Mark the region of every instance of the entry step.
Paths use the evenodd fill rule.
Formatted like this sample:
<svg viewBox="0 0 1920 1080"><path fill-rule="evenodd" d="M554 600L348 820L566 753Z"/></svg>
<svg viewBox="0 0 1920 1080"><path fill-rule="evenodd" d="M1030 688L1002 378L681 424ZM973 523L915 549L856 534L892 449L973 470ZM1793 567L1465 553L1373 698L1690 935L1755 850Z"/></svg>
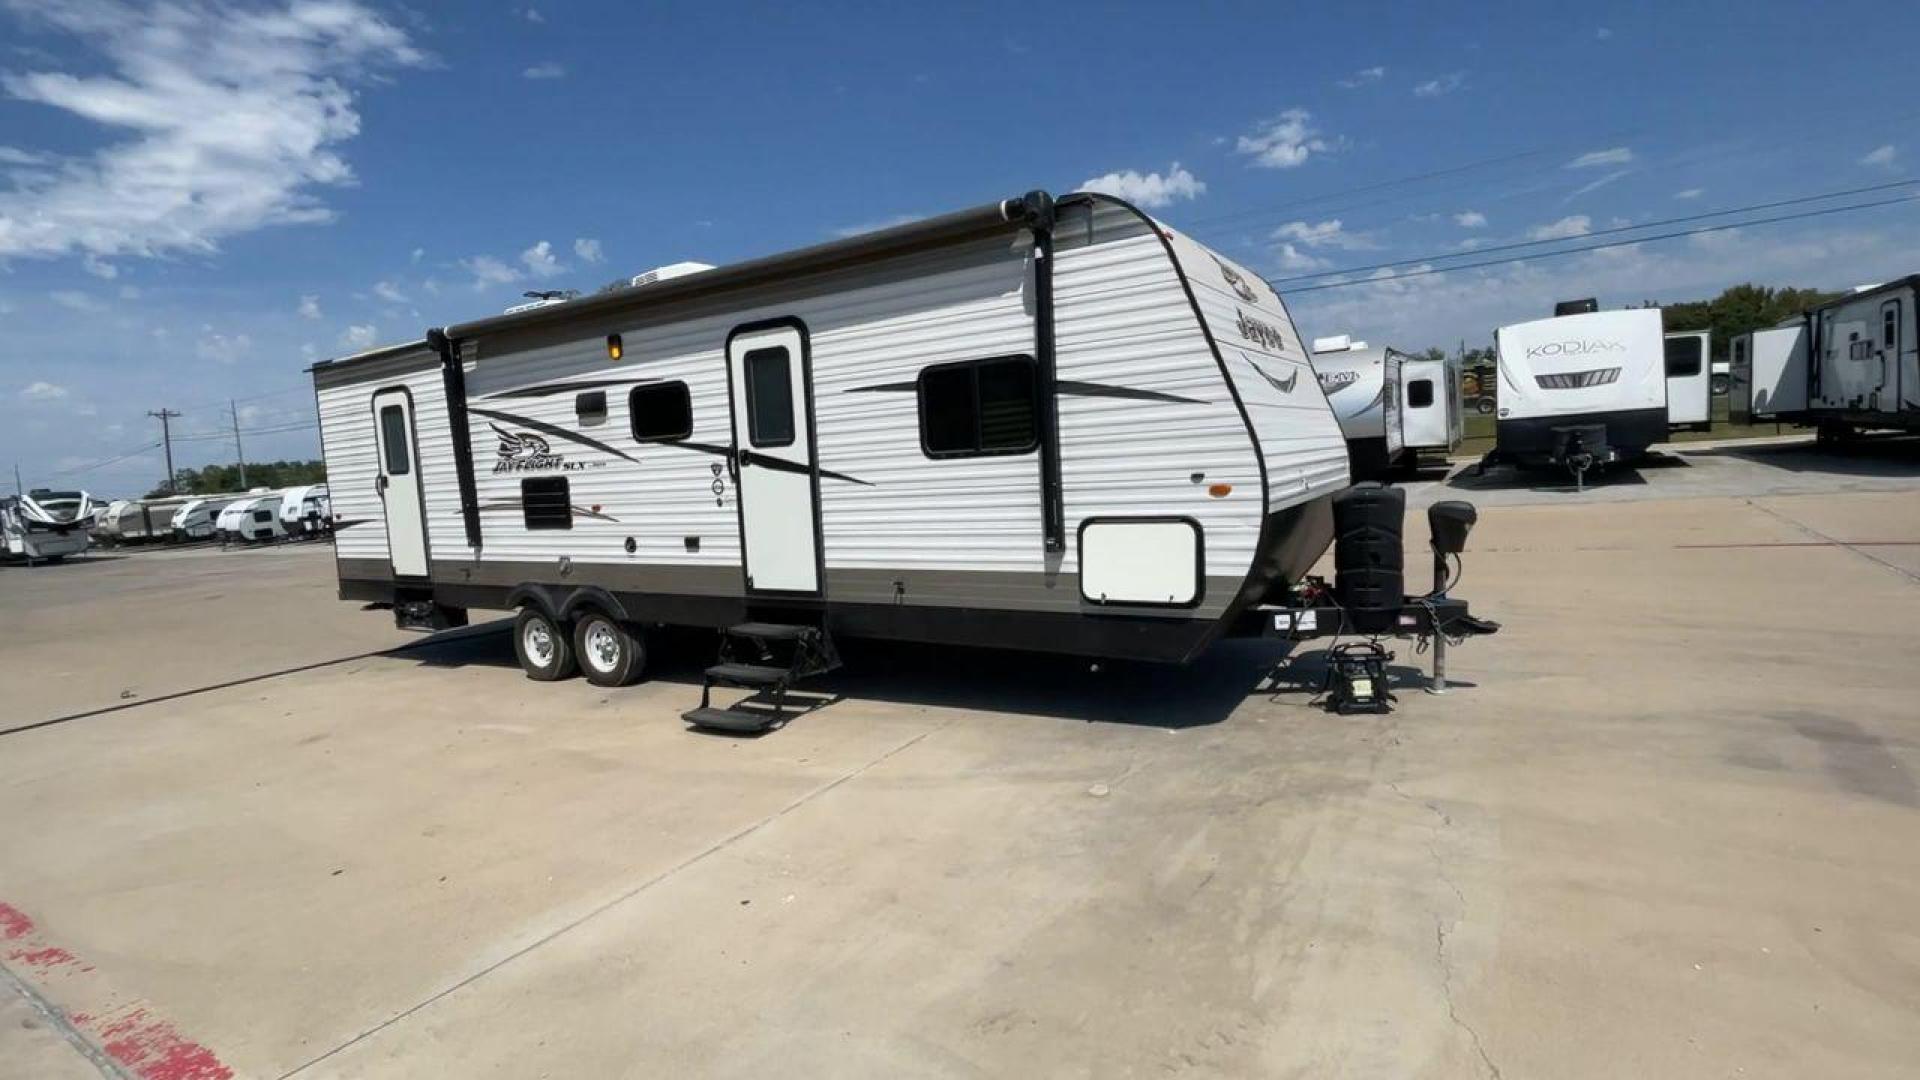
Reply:
<svg viewBox="0 0 1920 1080"><path fill-rule="evenodd" d="M771 726L781 718L778 712L759 712L728 708L700 707L682 714L685 721L696 727L716 730L746 732L759 732Z"/></svg>
<svg viewBox="0 0 1920 1080"><path fill-rule="evenodd" d="M820 631L818 627L760 622L746 622L729 627L725 633L731 636L764 640L798 640L811 635L818 635Z"/></svg>
<svg viewBox="0 0 1920 1080"><path fill-rule="evenodd" d="M740 663L720 663L706 669L705 673L712 681L751 687L774 686L788 681L794 676L790 668Z"/></svg>

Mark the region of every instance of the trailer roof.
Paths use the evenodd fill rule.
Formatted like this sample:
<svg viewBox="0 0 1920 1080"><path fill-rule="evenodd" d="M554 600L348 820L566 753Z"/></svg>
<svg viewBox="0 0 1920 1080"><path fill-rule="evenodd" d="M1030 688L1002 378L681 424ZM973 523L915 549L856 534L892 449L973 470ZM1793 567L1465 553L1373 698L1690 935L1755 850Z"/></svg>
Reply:
<svg viewBox="0 0 1920 1080"><path fill-rule="evenodd" d="M1868 288L1849 292L1833 300L1808 310L1817 312L1881 293L1906 288L1920 288L1920 274L1911 274L1881 283Z"/></svg>
<svg viewBox="0 0 1920 1080"><path fill-rule="evenodd" d="M311 367L306 369L307 373L349 365L373 362L429 348L424 338L412 341L380 346L357 353L318 362Z"/></svg>
<svg viewBox="0 0 1920 1080"><path fill-rule="evenodd" d="M750 287L764 282L902 255L975 237L984 237L1045 210L1052 200L1044 191L817 245L742 262L642 286L630 287L508 315L504 314L447 327L445 333L451 339L465 339L506 330L536 327L683 301L693 297Z"/></svg>

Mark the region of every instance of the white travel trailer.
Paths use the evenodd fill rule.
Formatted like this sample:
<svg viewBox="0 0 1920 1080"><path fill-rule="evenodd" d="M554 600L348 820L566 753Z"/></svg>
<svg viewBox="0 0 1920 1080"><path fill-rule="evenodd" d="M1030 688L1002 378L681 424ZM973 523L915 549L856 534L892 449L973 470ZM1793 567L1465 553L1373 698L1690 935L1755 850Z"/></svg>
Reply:
<svg viewBox="0 0 1920 1080"><path fill-rule="evenodd" d="M1748 424L1779 420L1804 413L1808 406L1808 333L1804 319L1779 327L1736 336L1729 343L1730 360L1729 417L1733 424Z"/></svg>
<svg viewBox="0 0 1920 1080"><path fill-rule="evenodd" d="M89 495L83 491L58 491L35 489L22 496L11 496L0 500L0 554L30 562L45 561L53 562L86 551L91 544L90 528L95 518L95 508Z"/></svg>
<svg viewBox="0 0 1920 1080"><path fill-rule="evenodd" d="M1262 617L1256 606L1300 580L1331 542L1331 497L1349 483L1345 446L1284 303L1260 277L1114 198L1035 194L787 253L430 332L427 339L322 363L313 368L334 513L341 598L392 604L403 626L456 625L470 608L518 610L514 647L531 678L560 678L581 662L589 679L609 686L638 679L645 652L637 627L659 623L728 628L728 641L797 645L789 667L726 662L708 671L709 683L774 688L831 665L833 633L1180 662ZM734 709L690 712L696 726L761 727Z"/></svg>
<svg viewBox="0 0 1920 1080"><path fill-rule="evenodd" d="M97 529L103 539L115 543L133 543L168 540L171 536L171 521L178 508L191 500L192 496L172 496L146 500L116 501L110 504L106 513L100 517Z"/></svg>
<svg viewBox="0 0 1920 1080"><path fill-rule="evenodd" d="M291 487L281 497L278 511L282 530L289 537L307 537L317 535L325 530L331 519L331 507L326 484Z"/></svg>
<svg viewBox="0 0 1920 1080"><path fill-rule="evenodd" d="M1495 448L1482 465L1504 460L1522 464L1565 466L1579 477L1590 467L1635 457L1666 438L1668 430L1663 332L1659 309L1640 309L1570 314L1503 327L1496 332L1496 358L1499 382Z"/></svg>
<svg viewBox="0 0 1920 1080"><path fill-rule="evenodd" d="M1457 357L1434 358L1407 356L1401 364L1401 407L1399 412L1403 446L1408 455L1427 454L1444 457L1458 450L1464 439L1464 409L1461 362Z"/></svg>
<svg viewBox="0 0 1920 1080"><path fill-rule="evenodd" d="M1315 339L1312 366L1347 442L1352 472L1356 480L1382 476L1398 463L1404 449L1401 419L1401 368L1406 355L1387 347L1371 347L1346 335Z"/></svg>
<svg viewBox="0 0 1920 1080"><path fill-rule="evenodd" d="M231 503L221 511L216 520L216 533L223 542L256 542L274 539L285 535L280 516L281 493L277 492L251 493Z"/></svg>
<svg viewBox="0 0 1920 1080"><path fill-rule="evenodd" d="M193 498L179 506L174 512L170 520L170 532L175 541L188 541L209 539L215 536L217 520L222 511L235 502L251 496L242 494L224 494Z"/></svg>
<svg viewBox="0 0 1920 1080"><path fill-rule="evenodd" d="M1664 340L1664 359L1667 384L1668 429L1678 431L1709 431L1711 426L1712 375L1709 362L1711 354L1711 332L1666 333Z"/></svg>

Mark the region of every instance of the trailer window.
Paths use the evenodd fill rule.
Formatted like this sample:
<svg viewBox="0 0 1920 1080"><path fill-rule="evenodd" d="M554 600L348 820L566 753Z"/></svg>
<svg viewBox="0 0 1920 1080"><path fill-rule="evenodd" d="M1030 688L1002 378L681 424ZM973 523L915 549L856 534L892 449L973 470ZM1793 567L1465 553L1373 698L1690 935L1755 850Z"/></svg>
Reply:
<svg viewBox="0 0 1920 1080"><path fill-rule="evenodd" d="M643 442L659 442L683 440L693 433L689 387L683 381L636 386L630 394L629 404L632 433L635 440Z"/></svg>
<svg viewBox="0 0 1920 1080"><path fill-rule="evenodd" d="M603 423L607 417L607 397L605 391L594 391L576 394L576 418L582 425Z"/></svg>
<svg viewBox="0 0 1920 1080"><path fill-rule="evenodd" d="M1026 453L1038 447L1038 398L1036 365L1032 357L1021 355L942 365L923 370L917 383L923 450L930 458Z"/></svg>
<svg viewBox="0 0 1920 1080"><path fill-rule="evenodd" d="M385 471L389 476L405 475L410 469L406 417L402 405L395 404L383 407L380 414L381 441L383 445Z"/></svg>
<svg viewBox="0 0 1920 1080"><path fill-rule="evenodd" d="M1432 406L1434 399L1434 390L1432 380L1428 379L1416 379L1409 382L1407 386L1407 402L1409 408L1426 408Z"/></svg>
<svg viewBox="0 0 1920 1080"><path fill-rule="evenodd" d="M272 519L272 515L271 511L265 510L258 510L253 512L253 520L257 523L269 523Z"/></svg>
<svg viewBox="0 0 1920 1080"><path fill-rule="evenodd" d="M1898 335L1899 305L1895 302L1887 305L1883 311L1883 348L1892 348L1897 345Z"/></svg>
<svg viewBox="0 0 1920 1080"><path fill-rule="evenodd" d="M750 441L755 448L789 446L796 440L792 394L790 353L783 346L750 350L744 357L749 435Z"/></svg>
<svg viewBox="0 0 1920 1080"><path fill-rule="evenodd" d="M572 511L569 479L563 476L527 478L522 480L522 501L526 528L530 530L570 529L572 524Z"/></svg>
<svg viewBox="0 0 1920 1080"><path fill-rule="evenodd" d="M1665 353L1666 375L1669 379L1697 376L1701 371L1701 341L1697 336L1678 337L1665 340Z"/></svg>

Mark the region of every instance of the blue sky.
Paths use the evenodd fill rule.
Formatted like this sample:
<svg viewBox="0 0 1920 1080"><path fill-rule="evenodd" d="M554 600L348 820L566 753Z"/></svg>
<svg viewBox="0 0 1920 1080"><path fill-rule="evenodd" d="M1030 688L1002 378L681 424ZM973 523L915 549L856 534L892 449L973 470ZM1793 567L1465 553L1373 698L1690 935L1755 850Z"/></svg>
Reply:
<svg viewBox="0 0 1920 1080"><path fill-rule="evenodd" d="M153 408L180 409L178 465L230 460L225 402L238 397L251 458L317 455L305 365L502 308L530 288L584 288L685 258L721 264L1043 187L1112 189L1275 278L1453 253L1537 237L1563 237L1732 206L1909 179L1920 152L1920 70L1886 42L1920 41L1920 10L1911 5L1349 5L1323 13L1260 5L866 5L585 3L398 5L362 0L227 4L0 1L0 469L17 460L29 482L136 495L162 477ZM1699 298L1738 281L1838 287L1920 269L1920 202L1851 214L1499 267L1287 293L1306 335L1351 334L1408 348L1486 342L1494 325L1545 314L1554 298L1598 295L1604 304ZM1809 53L1806 43L1845 27L1873 29L1852 48Z"/></svg>

